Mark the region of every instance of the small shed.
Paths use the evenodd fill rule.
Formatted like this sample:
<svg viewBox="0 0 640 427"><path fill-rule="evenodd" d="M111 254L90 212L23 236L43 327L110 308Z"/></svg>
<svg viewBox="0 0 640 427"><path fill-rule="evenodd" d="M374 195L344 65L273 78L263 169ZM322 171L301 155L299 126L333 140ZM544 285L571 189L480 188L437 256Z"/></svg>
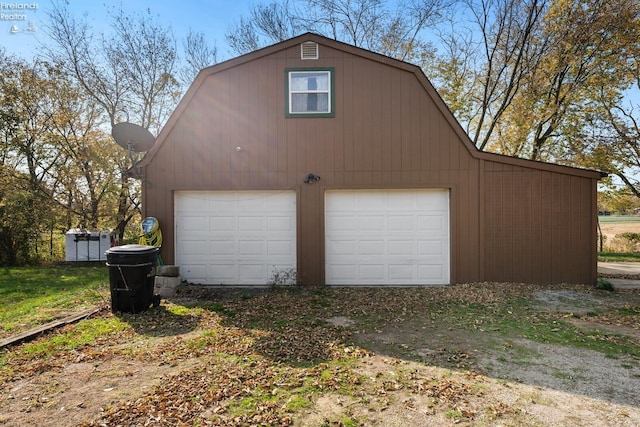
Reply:
<svg viewBox="0 0 640 427"><path fill-rule="evenodd" d="M423 285L486 281L538 283L596 283L597 181L603 176L599 172L497 155L478 151L419 67L313 34L308 33L202 70L157 138L157 142L142 161L144 215L154 215L163 227L162 256L165 262L180 265L182 277L194 283L232 285L263 285L283 277L295 277L299 285Z"/></svg>

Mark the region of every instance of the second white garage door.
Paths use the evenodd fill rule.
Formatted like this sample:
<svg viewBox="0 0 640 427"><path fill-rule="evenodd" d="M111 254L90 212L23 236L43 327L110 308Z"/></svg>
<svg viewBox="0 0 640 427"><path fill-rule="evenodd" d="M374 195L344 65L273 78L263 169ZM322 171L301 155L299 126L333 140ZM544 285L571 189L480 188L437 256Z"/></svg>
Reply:
<svg viewBox="0 0 640 427"><path fill-rule="evenodd" d="M338 190L325 192L325 241L326 283L332 285L415 285L448 284L450 279L449 232L449 190Z"/></svg>
<svg viewBox="0 0 640 427"><path fill-rule="evenodd" d="M296 264L296 194L292 191L181 191L175 193L176 251L175 256L183 278L193 283L224 285L266 285L274 276L274 272L295 270Z"/></svg>

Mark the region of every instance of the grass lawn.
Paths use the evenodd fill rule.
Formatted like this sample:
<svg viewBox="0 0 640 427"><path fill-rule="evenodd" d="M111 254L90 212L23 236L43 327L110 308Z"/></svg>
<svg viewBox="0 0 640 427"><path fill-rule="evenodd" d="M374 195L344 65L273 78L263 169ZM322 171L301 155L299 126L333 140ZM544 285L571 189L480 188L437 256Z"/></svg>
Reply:
<svg viewBox="0 0 640 427"><path fill-rule="evenodd" d="M640 217L633 215L634 216L628 215L602 215L597 217L600 223L627 223L640 222Z"/></svg>
<svg viewBox="0 0 640 427"><path fill-rule="evenodd" d="M598 252L598 261L605 262L640 262L640 253L633 253L611 252Z"/></svg>
<svg viewBox="0 0 640 427"><path fill-rule="evenodd" d="M55 266L53 267L31 267L5 268L0 270L0 338L4 338L34 327L63 317L86 308L109 301L109 289L108 270L106 266L77 267L73 266Z"/></svg>

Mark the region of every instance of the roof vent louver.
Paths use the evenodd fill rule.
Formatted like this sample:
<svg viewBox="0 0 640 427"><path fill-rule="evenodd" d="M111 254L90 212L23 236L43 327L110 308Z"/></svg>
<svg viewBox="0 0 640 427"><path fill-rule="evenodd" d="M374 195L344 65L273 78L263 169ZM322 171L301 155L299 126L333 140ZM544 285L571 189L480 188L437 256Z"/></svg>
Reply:
<svg viewBox="0 0 640 427"><path fill-rule="evenodd" d="M309 41L301 43L301 60L313 60L318 59L319 55L318 54L319 48L318 50L318 45L316 42Z"/></svg>

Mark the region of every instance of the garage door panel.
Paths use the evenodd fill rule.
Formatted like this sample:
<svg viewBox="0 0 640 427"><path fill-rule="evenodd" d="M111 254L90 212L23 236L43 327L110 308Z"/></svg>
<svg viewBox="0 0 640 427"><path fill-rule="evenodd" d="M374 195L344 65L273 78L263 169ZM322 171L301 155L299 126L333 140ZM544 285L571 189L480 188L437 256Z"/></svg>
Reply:
<svg viewBox="0 0 640 427"><path fill-rule="evenodd" d="M207 194L203 193L199 194L191 193L188 197L181 199L181 206L185 212L194 213L205 212L209 211L208 205L209 201Z"/></svg>
<svg viewBox="0 0 640 427"><path fill-rule="evenodd" d="M207 275L207 266L203 264L185 264L180 266L182 271L183 270L189 271L194 280L201 282L206 279Z"/></svg>
<svg viewBox="0 0 640 427"><path fill-rule="evenodd" d="M326 283L336 285L401 285L444 284L449 282L449 201L448 190L330 190L325 193L325 239Z"/></svg>
<svg viewBox="0 0 640 427"><path fill-rule="evenodd" d="M381 230L386 229L386 221L384 216L361 215L357 218L358 224L358 228L360 231L377 233Z"/></svg>
<svg viewBox="0 0 640 427"><path fill-rule="evenodd" d="M232 217L216 216L209 218L209 230L212 231L222 231L222 232L226 231L230 233L234 232L237 228L237 217Z"/></svg>
<svg viewBox="0 0 640 427"><path fill-rule="evenodd" d="M327 283L350 283L357 279L358 265L354 264L334 264L332 269L328 272Z"/></svg>
<svg viewBox="0 0 640 427"><path fill-rule="evenodd" d="M420 194L417 194L414 200L416 210L421 211L435 211L448 212L448 209L442 211L442 206L448 206L449 200L449 195L448 191L440 191L436 190L428 193L424 192Z"/></svg>
<svg viewBox="0 0 640 427"><path fill-rule="evenodd" d="M381 196L384 197L384 202L389 209L397 209L398 206L402 206L403 208L407 208L412 210L416 208L416 204L419 197L414 192L405 190L397 190L399 191L388 192L382 193Z"/></svg>
<svg viewBox="0 0 640 427"><path fill-rule="evenodd" d="M261 240L240 240L238 243L238 253L241 255L249 255L258 256L264 253L264 242Z"/></svg>
<svg viewBox="0 0 640 427"><path fill-rule="evenodd" d="M266 245L267 255L271 257L286 256L290 256L294 255L295 247L291 241L285 240L270 240L272 241L267 241Z"/></svg>
<svg viewBox="0 0 640 427"><path fill-rule="evenodd" d="M259 197L239 197L237 204L237 209L244 211L262 210L266 208L267 204L265 200Z"/></svg>
<svg viewBox="0 0 640 427"><path fill-rule="evenodd" d="M386 246L384 241L380 240L375 241L360 241L358 246L359 250L358 249L358 254L363 256L380 255L384 255L386 251L385 250Z"/></svg>
<svg viewBox="0 0 640 427"><path fill-rule="evenodd" d="M245 285L266 285L273 275L274 266L278 265L288 269L296 269L296 196L294 191L180 191L175 193L176 242L176 261L181 267L181 274L185 279L195 283Z"/></svg>
<svg viewBox="0 0 640 427"><path fill-rule="evenodd" d="M329 211L333 212L339 207L343 211L357 211L357 199L356 199L345 193L341 194L338 193L334 193L331 199L325 199L326 207Z"/></svg>
<svg viewBox="0 0 640 427"><path fill-rule="evenodd" d="M371 281L375 283L382 283L385 277L385 269L383 265L377 264L361 264L359 267L359 277L368 281Z"/></svg>
<svg viewBox="0 0 640 427"><path fill-rule="evenodd" d="M336 255L352 255L356 252L357 244L355 240L347 240L337 241L335 240L330 242L330 247L328 248L330 252Z"/></svg>
<svg viewBox="0 0 640 427"><path fill-rule="evenodd" d="M444 258L446 255L445 251L448 250L448 246L445 240L432 239L430 240L424 240L418 241L417 250L418 255L427 256L436 255Z"/></svg>
<svg viewBox="0 0 640 427"><path fill-rule="evenodd" d="M429 264L424 265L418 265L418 274L420 278L426 281L432 281L441 282L445 280L445 273L444 269L441 265Z"/></svg>
<svg viewBox="0 0 640 427"><path fill-rule="evenodd" d="M183 222L180 225L180 231L185 232L199 233L202 230L208 230L208 216L198 216L190 215L185 217Z"/></svg>
<svg viewBox="0 0 640 427"><path fill-rule="evenodd" d="M415 274L415 265L399 264L389 264L389 278L396 281L400 281L407 282L411 281Z"/></svg>
<svg viewBox="0 0 640 427"><path fill-rule="evenodd" d="M389 239L388 244L389 256L404 256L411 255L414 251L414 242L411 240L395 240Z"/></svg>
<svg viewBox="0 0 640 427"><path fill-rule="evenodd" d="M258 281L263 281L263 279L266 275L266 268L264 264L260 263L253 264L242 264L242 268L238 272L239 279L240 283L254 283ZM266 284L266 280L262 283Z"/></svg>
<svg viewBox="0 0 640 427"><path fill-rule="evenodd" d="M295 194L292 192L284 191L272 193L269 198L263 198L262 200L264 208L271 212L272 211L290 212L288 207L292 201L292 194L295 198Z"/></svg>
<svg viewBox="0 0 640 427"><path fill-rule="evenodd" d="M195 240L187 239L181 243L180 248L183 253L187 255L198 255L203 254L207 252L207 246L208 244L206 240Z"/></svg>
<svg viewBox="0 0 640 427"><path fill-rule="evenodd" d="M210 249L209 254L219 256L224 256L237 251L236 246L236 240L215 240L210 242Z"/></svg>
<svg viewBox="0 0 640 427"><path fill-rule="evenodd" d="M235 263L219 264L215 263L209 265L209 274L201 278L202 281L206 281L208 277L215 277L219 284L233 284L237 277L237 267Z"/></svg>
<svg viewBox="0 0 640 427"><path fill-rule="evenodd" d="M387 219L387 230L393 232L408 232L412 231L415 227L415 222L414 217L405 215L390 215Z"/></svg>
<svg viewBox="0 0 640 427"><path fill-rule="evenodd" d="M295 228L295 221L291 217L285 216L273 216L267 218L267 230L269 233L276 232L292 232Z"/></svg>
<svg viewBox="0 0 640 427"><path fill-rule="evenodd" d="M357 228L358 224L358 218L354 215L347 215L331 213L334 220L327 224L326 232L330 232L351 231Z"/></svg>
<svg viewBox="0 0 640 427"><path fill-rule="evenodd" d="M238 218L238 227L237 231L241 233L254 233L258 232L259 233L263 232L264 228L264 223L263 225L264 218L260 217L248 216L242 216Z"/></svg>
<svg viewBox="0 0 640 427"><path fill-rule="evenodd" d="M385 208L389 208L389 203L387 203L387 199L389 199L389 194L380 193L376 192L371 192L369 193L361 193L356 196L357 203L356 204L356 209L361 212L366 212L370 210L374 210L380 209L381 205Z"/></svg>
<svg viewBox="0 0 640 427"><path fill-rule="evenodd" d="M418 231L439 231L443 233L448 232L445 228L445 212L441 212L437 215L424 215L418 216L417 221L418 227Z"/></svg>

